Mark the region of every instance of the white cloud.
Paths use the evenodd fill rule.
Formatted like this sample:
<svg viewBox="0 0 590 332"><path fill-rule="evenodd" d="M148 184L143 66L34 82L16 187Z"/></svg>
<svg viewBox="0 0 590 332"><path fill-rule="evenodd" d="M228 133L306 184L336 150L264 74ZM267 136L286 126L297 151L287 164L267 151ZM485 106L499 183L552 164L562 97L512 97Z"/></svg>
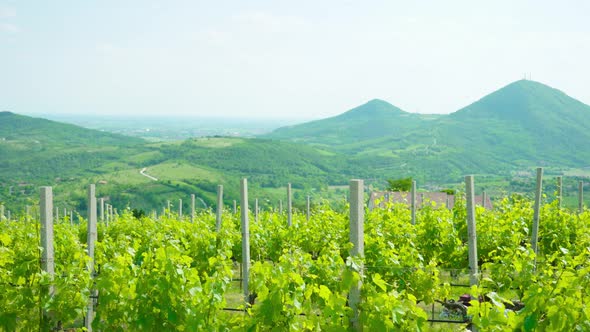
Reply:
<svg viewBox="0 0 590 332"><path fill-rule="evenodd" d="M286 15L278 15L267 12L259 11L246 11L232 17L237 23L257 26L274 31L294 28L295 27L304 27L310 23L301 17Z"/></svg>
<svg viewBox="0 0 590 332"><path fill-rule="evenodd" d="M10 23L6 23L0 22L0 32L13 33L17 33L21 30L20 29L17 25Z"/></svg>
<svg viewBox="0 0 590 332"><path fill-rule="evenodd" d="M7 18L16 17L16 9L9 7L0 6L0 18Z"/></svg>
<svg viewBox="0 0 590 332"><path fill-rule="evenodd" d="M15 24L3 21L0 21L0 33L16 33L20 31L20 28L16 25ZM3 19L2 20L16 17L16 9L9 7L0 5L0 19Z"/></svg>
<svg viewBox="0 0 590 332"><path fill-rule="evenodd" d="M121 53L122 49L119 47L113 44L109 43L99 43L95 45L95 47L96 51L101 54L106 55L117 55Z"/></svg>

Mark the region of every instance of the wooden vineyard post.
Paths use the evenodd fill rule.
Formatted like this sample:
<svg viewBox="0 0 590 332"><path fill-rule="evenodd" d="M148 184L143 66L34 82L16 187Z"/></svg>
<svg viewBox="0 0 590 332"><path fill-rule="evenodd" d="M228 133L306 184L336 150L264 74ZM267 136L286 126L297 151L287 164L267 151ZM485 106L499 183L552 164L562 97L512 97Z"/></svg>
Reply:
<svg viewBox="0 0 590 332"><path fill-rule="evenodd" d="M414 225L416 224L416 181L414 180L412 181L410 202L411 204L411 224Z"/></svg>
<svg viewBox="0 0 590 332"><path fill-rule="evenodd" d="M287 222L289 227L293 226L292 225L292 194L291 183L288 183L287 188Z"/></svg>
<svg viewBox="0 0 590 332"><path fill-rule="evenodd" d="M351 286L349 297L349 305L353 312L350 322L352 327L356 331L362 331L363 327L360 321L359 305L361 298L361 293L363 269L362 259L364 255L364 185L363 180L354 179L350 181L350 241L353 245L350 251L350 256L354 259L358 260L358 272L361 277L358 283Z"/></svg>
<svg viewBox="0 0 590 332"><path fill-rule="evenodd" d="M194 223L195 219L195 215L196 211L195 212L196 202L196 198L195 194L191 194L191 207L190 211L191 211L190 217L191 223Z"/></svg>
<svg viewBox="0 0 590 332"><path fill-rule="evenodd" d="M7 220L11 221L10 220L12 219L11 212L10 210L7 210Z"/></svg>
<svg viewBox="0 0 590 332"><path fill-rule="evenodd" d="M254 212L255 222L258 223L258 200L256 197L255 201Z"/></svg>
<svg viewBox="0 0 590 332"><path fill-rule="evenodd" d="M579 181L579 190L578 196L579 202L578 209L579 213L582 213L584 209L583 194L583 181Z"/></svg>
<svg viewBox="0 0 590 332"><path fill-rule="evenodd" d="M100 200L100 220L101 222L105 222L105 218L104 211L105 207L104 204L104 198L101 197Z"/></svg>
<svg viewBox="0 0 590 332"><path fill-rule="evenodd" d="M31 208L28 204L25 209L25 221L28 222L30 221L31 213Z"/></svg>
<svg viewBox="0 0 590 332"><path fill-rule="evenodd" d="M40 215L41 227L40 240L42 249L41 264L42 270L48 274L50 279L50 286L42 291L52 297L55 291L53 283L54 273L54 255L53 232L53 221L52 217L53 209L53 196L51 187L40 187ZM49 330L47 313L44 309L41 324L44 330Z"/></svg>
<svg viewBox="0 0 590 332"><path fill-rule="evenodd" d="M182 199L179 199L178 215L178 219L181 220L182 220Z"/></svg>
<svg viewBox="0 0 590 332"><path fill-rule="evenodd" d="M558 206L560 210L562 206L563 182L562 177L562 176L558 176L557 179L557 192Z"/></svg>
<svg viewBox="0 0 590 332"><path fill-rule="evenodd" d="M242 239L242 285L243 289L244 299L246 303L250 303L249 289L248 286L249 280L250 258L249 230L248 209L248 196L247 179L245 178L241 180L241 217Z"/></svg>
<svg viewBox="0 0 590 332"><path fill-rule="evenodd" d="M0 205L0 220L3 220L5 216L5 209L4 205Z"/></svg>
<svg viewBox="0 0 590 332"><path fill-rule="evenodd" d="M471 286L478 285L478 267L477 246L476 223L475 205L474 184L474 180L473 175L465 176L466 194L467 223L468 237L468 253L470 273L469 274Z"/></svg>
<svg viewBox="0 0 590 332"><path fill-rule="evenodd" d="M233 213L234 215L237 214L237 204L236 200L233 200Z"/></svg>
<svg viewBox="0 0 590 332"><path fill-rule="evenodd" d="M543 168L539 167L537 170L537 178L535 195L534 210L532 234L531 245L533 250L536 256L538 253L538 234L540 213L540 209L542 189L542 184ZM535 260L536 263L536 257Z"/></svg>
<svg viewBox="0 0 590 332"><path fill-rule="evenodd" d="M311 200L310 196L308 194L307 198L306 211L307 211L306 216L307 221L311 220L310 219Z"/></svg>
<svg viewBox="0 0 590 332"><path fill-rule="evenodd" d="M74 223L74 213L72 209L70 212L70 224L73 225Z"/></svg>
<svg viewBox="0 0 590 332"><path fill-rule="evenodd" d="M223 185L218 185L217 188L217 200L216 221L216 230L218 233L221 229L222 218L223 208Z"/></svg>
<svg viewBox="0 0 590 332"><path fill-rule="evenodd" d="M57 207L55 207L55 216L54 220L55 222L59 222L59 208Z"/></svg>
<svg viewBox="0 0 590 332"><path fill-rule="evenodd" d="M90 184L88 190L88 207L87 240L89 261L88 268L92 280L95 272L94 267L94 259L95 243L97 239L97 204L95 192L95 184ZM85 326L88 331L92 331L92 322L94 318L94 309L96 294L97 296L96 290L91 290L87 308L87 314L85 318Z"/></svg>
<svg viewBox="0 0 590 332"><path fill-rule="evenodd" d="M487 195L485 191L483 191L482 194L482 207L486 208Z"/></svg>
<svg viewBox="0 0 590 332"><path fill-rule="evenodd" d="M376 193L372 192L370 195L370 198L368 204L368 208L369 212L372 212L375 207L375 201Z"/></svg>

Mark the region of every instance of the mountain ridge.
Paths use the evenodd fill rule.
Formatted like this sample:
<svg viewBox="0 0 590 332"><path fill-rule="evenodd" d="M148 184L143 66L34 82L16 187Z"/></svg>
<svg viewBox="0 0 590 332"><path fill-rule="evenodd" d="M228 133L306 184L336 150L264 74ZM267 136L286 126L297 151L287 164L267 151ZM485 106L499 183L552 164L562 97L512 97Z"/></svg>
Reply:
<svg viewBox="0 0 590 332"><path fill-rule="evenodd" d="M381 99L373 99L365 103L338 115L297 125L279 128L268 134L260 136L264 138L281 139L295 138L294 141L329 146L336 144L343 139L350 144L362 139L370 138L375 139L392 132L400 132L414 128L424 116L437 117L432 115L424 115L407 112Z"/></svg>
<svg viewBox="0 0 590 332"><path fill-rule="evenodd" d="M512 109L525 107L536 99L541 98L545 99L545 108L549 105L554 110L562 104L575 103L582 105L588 106L576 99L557 89L539 82L528 80L520 80L509 84L454 112L448 115L455 117L461 117L469 115L474 116L482 116L477 111L487 115L496 117L500 116L515 115L506 112ZM568 114L570 109L557 109L564 114ZM527 109L531 115L537 109ZM491 113L489 109L493 109L496 111ZM478 111L474 106L480 107ZM487 106L487 110L481 108Z"/></svg>
<svg viewBox="0 0 590 332"><path fill-rule="evenodd" d="M587 166L590 159L590 149L585 147L590 139L590 107L557 90L537 82L522 81L507 85L483 97L452 115L428 115L408 113L385 101L373 100L334 117L296 126L292 129L278 131L285 136L262 139L208 137L180 142L147 142L51 121L0 112L0 195L23 182L31 183L26 192L34 196L34 185L61 183L61 178L74 183L107 179L112 192L118 193L115 199L123 205L127 200L141 198L154 204L164 204L156 194L182 191L186 194L198 190L214 198L215 182L236 183L240 177L248 176L252 181L253 188L276 188L286 182L299 183L305 190L343 184L349 178L362 178L377 186L390 178L411 177L425 184L460 183L465 174L481 174L510 180L512 174L538 166L552 166L554 172ZM150 167L161 181L152 183L138 173L142 167ZM1 196L11 200L30 199L24 196ZM278 141L287 140L305 144Z"/></svg>
<svg viewBox="0 0 590 332"><path fill-rule="evenodd" d="M146 142L142 139L85 128L76 125L59 122L46 119L22 115L7 111L4 111L0 113L0 136L7 140L24 143L29 142L56 144L70 147L73 146L89 146L110 144L111 145L122 145L127 146Z"/></svg>
<svg viewBox="0 0 590 332"><path fill-rule="evenodd" d="M331 118L320 120L313 127L305 123L294 126L298 130L284 131L281 127L267 137L318 144L342 152L365 158L367 167L372 163L382 165L387 171L398 174L428 173L428 169L434 167L447 168L447 174L490 172L496 173L533 165L586 166L583 160L590 160L590 149L583 148L590 139L590 107L559 90L539 82L527 80L520 80L508 84L451 114L430 117L407 112L394 118L395 124L391 123L392 119L385 117L372 117L365 113L357 112L358 117L341 125L351 132L371 132L373 135L357 135L352 139L346 135L326 137L326 131L334 133L341 124L335 121L351 110ZM365 123L378 124L373 132ZM383 131L379 128L395 128L396 130ZM390 165L384 164L388 159Z"/></svg>

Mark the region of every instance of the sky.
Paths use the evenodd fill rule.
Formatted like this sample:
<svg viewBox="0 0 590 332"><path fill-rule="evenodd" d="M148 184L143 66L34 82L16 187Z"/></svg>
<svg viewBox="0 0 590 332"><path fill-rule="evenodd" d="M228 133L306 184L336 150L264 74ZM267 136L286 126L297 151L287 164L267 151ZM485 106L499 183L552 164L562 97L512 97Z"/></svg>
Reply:
<svg viewBox="0 0 590 332"><path fill-rule="evenodd" d="M108 116L172 116L309 119L333 116L376 98L385 100L408 112L449 114L504 86L526 76L559 89L587 104L590 98L590 0L411 1L282 0L190 1L111 0L91 1L67 0L38 1L27 0L0 0L0 110L24 114L94 114Z"/></svg>

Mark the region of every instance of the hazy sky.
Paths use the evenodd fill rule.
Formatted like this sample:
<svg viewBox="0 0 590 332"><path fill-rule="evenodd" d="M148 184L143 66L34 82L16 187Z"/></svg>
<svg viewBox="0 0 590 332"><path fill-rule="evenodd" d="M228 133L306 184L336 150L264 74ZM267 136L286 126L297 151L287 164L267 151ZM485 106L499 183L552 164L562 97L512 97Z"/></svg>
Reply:
<svg viewBox="0 0 590 332"><path fill-rule="evenodd" d="M293 118L319 118L338 114L374 98L381 98L407 111L425 113L450 113L531 72L533 79L557 88L590 105L590 1L490 1L328 1L316 0L222 1L160 1L0 0L0 109L26 114L71 113L220 116Z"/></svg>

